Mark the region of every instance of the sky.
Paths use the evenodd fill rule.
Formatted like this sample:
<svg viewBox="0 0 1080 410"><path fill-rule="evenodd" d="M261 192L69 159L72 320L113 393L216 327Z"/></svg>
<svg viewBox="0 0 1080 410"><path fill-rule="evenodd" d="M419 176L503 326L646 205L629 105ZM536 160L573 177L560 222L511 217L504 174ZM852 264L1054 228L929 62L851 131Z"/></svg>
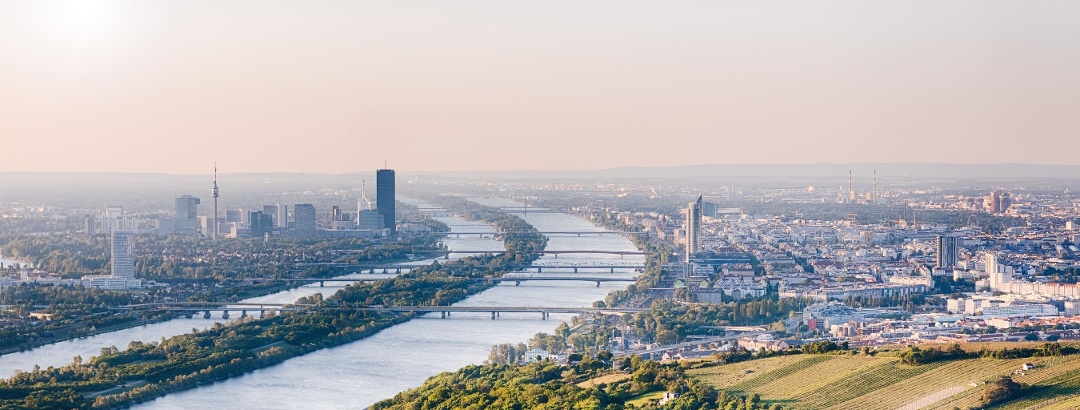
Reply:
<svg viewBox="0 0 1080 410"><path fill-rule="evenodd" d="M725 164L899 162L1080 164L1080 1L913 0L593 1L420 0L283 2L275 1L82 1L2 0L0 10L0 171L88 171L205 174L217 163L222 172L366 172L385 165L401 170L588 170L614 167Z"/></svg>

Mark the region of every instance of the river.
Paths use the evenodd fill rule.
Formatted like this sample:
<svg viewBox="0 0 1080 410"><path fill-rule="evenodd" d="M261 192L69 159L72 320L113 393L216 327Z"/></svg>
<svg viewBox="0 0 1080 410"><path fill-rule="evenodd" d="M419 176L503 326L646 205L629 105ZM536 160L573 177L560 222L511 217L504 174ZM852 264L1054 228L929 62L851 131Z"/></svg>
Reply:
<svg viewBox="0 0 1080 410"><path fill-rule="evenodd" d="M232 379L173 394L136 406L141 409L186 409L191 408L240 409L361 408L418 385L432 375L485 361L493 344L523 342L538 332L552 332L559 322L569 320L571 315L551 315L549 321L541 320L539 314L503 313L498 320L491 320L490 314L455 313L451 318L440 319L438 314L429 314L382 331L371 337L345 345L318 351ZM36 363L42 366L67 364L76 353L87 359L111 344L123 349L132 340L151 341L208 326L222 319L203 319L198 315L191 319L183 318L41 347L30 351L0 357L0 371L9 374L15 368L28 369ZM626 283L608 282L598 287L592 282L539 282L505 283L473 296L457 304L467 306L588 306L612 290L625 287ZM584 250L631 251L636 249L628 239L616 235L592 236L550 236L547 250ZM565 214L535 212L520 216L541 231L579 231L602 230L587 222ZM564 254L556 258L546 255L537 264L564 263L643 262L643 257L596 254ZM502 242L491 239L468 236L460 238L449 237L444 242L451 250L502 250ZM255 302L290 302L299 297L322 291L328 295L334 290L313 285L251 300ZM440 218L454 230L474 232L493 228L478 222L469 222L453 217ZM632 269L617 269L615 273L581 272L582 276L630 277L635 274ZM477 200L487 205L518 206L506 200ZM549 269L543 273L564 276L575 275L569 272L554 273Z"/></svg>

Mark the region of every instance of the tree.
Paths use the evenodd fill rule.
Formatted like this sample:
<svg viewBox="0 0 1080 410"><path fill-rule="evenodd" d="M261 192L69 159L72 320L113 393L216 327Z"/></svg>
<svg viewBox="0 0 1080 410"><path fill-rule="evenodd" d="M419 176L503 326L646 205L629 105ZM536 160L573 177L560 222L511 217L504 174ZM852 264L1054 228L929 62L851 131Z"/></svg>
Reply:
<svg viewBox="0 0 1080 410"><path fill-rule="evenodd" d="M1038 341L1039 337L1037 333L1031 332L1033 333L1029 333L1023 338L1027 341Z"/></svg>

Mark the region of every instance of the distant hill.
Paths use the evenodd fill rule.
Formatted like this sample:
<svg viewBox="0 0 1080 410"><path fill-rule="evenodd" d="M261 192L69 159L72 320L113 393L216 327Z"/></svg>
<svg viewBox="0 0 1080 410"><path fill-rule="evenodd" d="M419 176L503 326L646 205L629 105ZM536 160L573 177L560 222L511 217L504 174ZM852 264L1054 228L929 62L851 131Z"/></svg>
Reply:
<svg viewBox="0 0 1080 410"><path fill-rule="evenodd" d="M722 177L822 177L845 178L850 170L857 178L866 179L876 170L879 177L892 178L967 179L1019 179L1040 178L1053 179L1064 178L1069 179L1080 178L1080 166L1043 164L951 164L929 163L891 163L885 164L855 163L851 164L730 164L696 165L667 167L625 167L584 171L478 171L468 172L420 173L442 176L502 179L621 178L643 179Z"/></svg>
<svg viewBox="0 0 1080 410"><path fill-rule="evenodd" d="M720 389L743 395L760 394L763 401L783 404L784 408L807 409L929 409L978 408L980 397L985 388L984 382L991 382L1001 376L1011 375L1016 382L1032 386L1021 398L993 407L1008 409L1080 409L1080 355L1018 359L999 359L979 358L931 363L917 366L899 365L897 357L854 355L820 355L802 354L761 359L691 370L687 374ZM1022 363L1034 363L1037 367L1022 374L1012 374L1021 369Z"/></svg>

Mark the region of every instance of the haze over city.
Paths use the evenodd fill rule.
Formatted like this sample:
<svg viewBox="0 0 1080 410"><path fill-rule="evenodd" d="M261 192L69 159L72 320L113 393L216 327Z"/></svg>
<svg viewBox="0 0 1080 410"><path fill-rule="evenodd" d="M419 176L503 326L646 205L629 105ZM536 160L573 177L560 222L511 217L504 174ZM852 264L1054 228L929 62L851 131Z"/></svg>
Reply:
<svg viewBox="0 0 1080 410"><path fill-rule="evenodd" d="M387 161L401 170L586 170L635 165L664 166L724 163L822 163L887 162L1080 164L1077 114L1080 110L1080 3L1065 1L836 1L590 2L417 1L413 2L140 2L86 1L0 2L0 133L5 154L0 171L100 171L205 174L215 158L227 172L352 172L380 167Z"/></svg>

